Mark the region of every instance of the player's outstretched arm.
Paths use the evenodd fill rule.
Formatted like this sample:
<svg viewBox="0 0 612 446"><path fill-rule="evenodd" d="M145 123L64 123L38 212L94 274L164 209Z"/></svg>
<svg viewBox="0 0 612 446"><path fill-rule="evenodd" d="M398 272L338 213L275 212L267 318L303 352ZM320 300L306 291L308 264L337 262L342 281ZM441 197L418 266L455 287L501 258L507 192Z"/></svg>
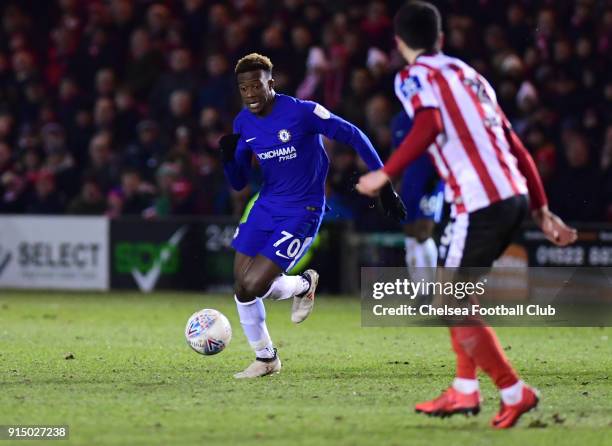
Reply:
<svg viewBox="0 0 612 446"><path fill-rule="evenodd" d="M232 187L236 190L242 190L248 182L251 166L251 152L248 147L240 138L240 134L229 134L221 137L219 142L222 160L225 174Z"/></svg>
<svg viewBox="0 0 612 446"><path fill-rule="evenodd" d="M366 164L370 170L375 170L380 168L384 165L368 137L356 126L351 123L332 113L319 104L308 101L304 101L305 111L305 118L309 126L313 132L322 134L329 138L346 144L354 148Z"/></svg>
<svg viewBox="0 0 612 446"><path fill-rule="evenodd" d="M383 166L382 162L379 156L368 137L356 126L338 116L333 114L320 105L313 102L305 102L306 108L306 119L313 131L324 135L335 140L349 145L355 149L371 171L379 171ZM406 210L405 206L393 187L390 181L386 181L381 187L380 200L386 216L398 221L402 221L406 216Z"/></svg>
<svg viewBox="0 0 612 446"><path fill-rule="evenodd" d="M386 183L391 178L399 175L409 164L426 151L429 146L434 143L438 134L443 131L443 126L439 110L434 108L422 109L416 113L412 129L405 138L397 149L387 161L384 168L369 173L361 177L356 189L364 195L375 196Z"/></svg>
<svg viewBox="0 0 612 446"><path fill-rule="evenodd" d="M556 215L549 210L545 191L541 179L534 162L530 154L511 127L508 121L504 118L504 129L512 152L517 160L519 169L526 179L530 198L530 202L532 210L532 216L549 241L559 246L565 246L574 242L577 238L577 230L567 225Z"/></svg>

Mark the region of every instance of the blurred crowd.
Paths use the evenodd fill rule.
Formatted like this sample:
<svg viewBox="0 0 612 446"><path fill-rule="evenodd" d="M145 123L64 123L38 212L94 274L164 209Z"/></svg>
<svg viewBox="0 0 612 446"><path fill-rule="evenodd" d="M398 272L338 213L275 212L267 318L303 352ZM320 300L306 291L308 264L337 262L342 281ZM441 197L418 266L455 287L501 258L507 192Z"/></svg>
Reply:
<svg viewBox="0 0 612 446"><path fill-rule="evenodd" d="M240 107L232 69L238 58L254 50L272 58L277 91L318 102L365 130L384 159L391 151L390 122L400 106L393 93L393 75L403 65L394 47L391 17L402 1L213 0L18 0L4 0L0 6L0 213L68 214L154 217L170 215L240 215L248 199L257 191L258 179L241 193L230 190L224 178L218 155L218 137L230 131L233 118ZM533 155L544 181L554 210L570 221L612 221L612 26L612 2L590 0L562 1L451 0L435 2L444 14L445 52L460 57L480 71L497 89L499 101ZM357 172L365 168L352 149L327 141L331 165L326 194L333 210L328 218L357 218L369 207L352 189Z"/></svg>

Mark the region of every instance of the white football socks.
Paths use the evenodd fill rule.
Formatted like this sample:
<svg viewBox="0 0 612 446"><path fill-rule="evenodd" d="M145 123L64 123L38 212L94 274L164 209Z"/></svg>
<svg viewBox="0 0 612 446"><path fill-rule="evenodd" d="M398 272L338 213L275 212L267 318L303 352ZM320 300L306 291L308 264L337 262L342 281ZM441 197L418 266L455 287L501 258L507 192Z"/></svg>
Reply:
<svg viewBox="0 0 612 446"><path fill-rule="evenodd" d="M500 389L500 393L502 401L507 405L515 405L519 403L522 398L522 392L524 384L523 380L518 380L515 384L505 388Z"/></svg>
<svg viewBox="0 0 612 446"><path fill-rule="evenodd" d="M236 302L241 324L251 347L255 351L257 358L270 358L274 357L274 348L265 322L266 314L263 298L269 298L275 300L280 300L287 299L304 292L309 289L310 284L302 275L290 276L282 274L274 280L266 294L249 302L241 302L234 296Z"/></svg>
<svg viewBox="0 0 612 446"><path fill-rule="evenodd" d="M304 292L309 288L310 284L303 276L299 275L291 276L282 274L274 280L266 294L261 299L268 298L274 300L282 300L287 299Z"/></svg>
<svg viewBox="0 0 612 446"><path fill-rule="evenodd" d="M242 327L251 347L258 358L270 358L274 357L274 351L272 342L265 322L266 314L265 308L262 300L257 298L249 302L240 302L234 295Z"/></svg>
<svg viewBox="0 0 612 446"><path fill-rule="evenodd" d="M438 252L437 247L433 239L431 237L420 244L423 254L423 266L434 268L437 266Z"/></svg>
<svg viewBox="0 0 612 446"><path fill-rule="evenodd" d="M420 244L414 237L405 237L405 260L411 279L416 282L421 280L430 281L434 280L434 269L437 264L437 248L433 239L429 238Z"/></svg>
<svg viewBox="0 0 612 446"><path fill-rule="evenodd" d="M455 377L453 381L452 386L455 390L463 394L470 394L474 392L479 390L479 383L478 379L471 379Z"/></svg>

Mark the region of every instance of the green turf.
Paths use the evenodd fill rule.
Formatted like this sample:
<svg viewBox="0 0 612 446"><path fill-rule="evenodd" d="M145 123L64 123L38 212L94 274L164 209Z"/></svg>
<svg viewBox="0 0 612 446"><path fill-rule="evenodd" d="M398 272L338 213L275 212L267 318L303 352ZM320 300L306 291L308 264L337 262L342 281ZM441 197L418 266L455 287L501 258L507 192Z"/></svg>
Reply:
<svg viewBox="0 0 612 446"><path fill-rule="evenodd" d="M289 320L290 302L268 302L269 326L284 363L282 374L253 381L235 381L231 375L248 364L252 356L241 332L232 299L190 294L99 294L1 293L0 300L0 424L70 424L72 445L141 445L164 444L247 445L251 443L281 445L460 445L585 445L612 444L612 352L609 329L499 329L502 344L525 380L541 389L543 398L539 411L526 415L514 431L493 432L487 425L498 405L496 393L488 380L483 378L484 410L477 418L430 419L412 412L413 402L436 395L452 379L453 361L445 328L360 328L358 301L335 298L319 298L311 319L296 327ZM182 332L188 315L204 306L220 309L228 316L234 328L234 339L225 353L211 357L199 356L186 346ZM63 359L69 351L75 359Z"/></svg>

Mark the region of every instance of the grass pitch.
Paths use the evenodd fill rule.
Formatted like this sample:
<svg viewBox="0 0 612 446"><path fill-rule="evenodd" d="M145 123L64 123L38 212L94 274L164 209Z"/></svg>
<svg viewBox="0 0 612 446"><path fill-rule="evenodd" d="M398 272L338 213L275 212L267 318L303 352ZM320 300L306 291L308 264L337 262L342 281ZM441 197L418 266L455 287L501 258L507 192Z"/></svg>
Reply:
<svg viewBox="0 0 612 446"><path fill-rule="evenodd" d="M70 424L70 441L52 444L105 445L201 444L220 445L270 444L275 445L513 445L612 444L612 330L595 328L499 329L499 335L507 353L525 380L539 388L544 395L538 411L525 415L516 429L497 433L487 426L498 406L497 394L487 377L483 377L484 410L478 417L438 420L413 413L413 403L434 396L451 382L454 362L445 328L361 328L358 300L319 297L311 319L295 327L289 320L290 302L267 302L269 327L283 361L282 374L253 381L235 381L231 375L253 360L230 297L189 294L66 294L1 292L0 297L0 424ZM214 357L203 357L190 350L183 337L184 324L191 313L205 307L217 308L228 316L234 328L234 339L226 351ZM70 352L74 359L64 359Z"/></svg>

